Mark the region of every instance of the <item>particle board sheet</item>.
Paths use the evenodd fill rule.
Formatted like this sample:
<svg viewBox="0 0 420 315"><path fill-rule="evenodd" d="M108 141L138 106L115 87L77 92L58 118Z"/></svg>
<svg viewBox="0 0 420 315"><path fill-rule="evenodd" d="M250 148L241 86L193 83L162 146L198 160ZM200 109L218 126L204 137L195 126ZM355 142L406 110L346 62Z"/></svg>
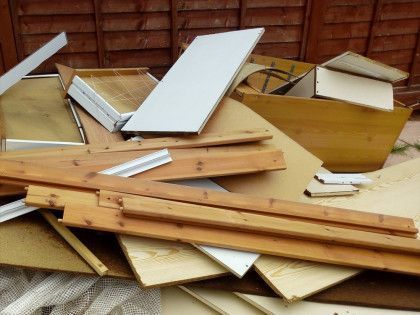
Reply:
<svg viewBox="0 0 420 315"><path fill-rule="evenodd" d="M385 81L394 83L408 78L409 74L406 72L371 59L355 53L350 51L348 51L334 58L323 63L322 66L333 70L337 70L345 72L350 73Z"/></svg>
<svg viewBox="0 0 420 315"><path fill-rule="evenodd" d="M196 315L198 314L203 315L213 315L220 314L208 306L176 286L172 286L170 287L165 287L161 288L161 315Z"/></svg>
<svg viewBox="0 0 420 315"><path fill-rule="evenodd" d="M333 172L362 172L373 171L381 168L412 111L396 105L392 112L380 111L339 101L275 95L258 95L246 93L240 98L244 104L267 120L324 162L323 166ZM286 156L286 162L290 163Z"/></svg>
<svg viewBox="0 0 420 315"><path fill-rule="evenodd" d="M264 313L250 304L246 302L231 292L208 289L194 287L184 286L180 286L181 289L190 294L213 309L220 314L229 315L241 314L242 315L260 315Z"/></svg>
<svg viewBox="0 0 420 315"><path fill-rule="evenodd" d="M123 128L122 131L149 132L200 133L209 118L222 98L264 31L264 28L258 28L210 35L198 36L190 45L155 88Z"/></svg>
<svg viewBox="0 0 420 315"><path fill-rule="evenodd" d="M1 250L0 261L0 265L12 266L23 268L51 271L78 273L92 275L96 275L96 273L85 261L41 216L38 212L33 212L6 222L2 222L0 230L0 246ZM75 234L109 269L108 276L121 278L134 279L134 276L113 234L100 232L98 233L86 230L72 229Z"/></svg>
<svg viewBox="0 0 420 315"><path fill-rule="evenodd" d="M370 173L364 173L374 182L369 185L361 185L359 193L353 196L345 196L312 198L305 196L301 196L301 201L318 204L341 207L356 210L360 210L366 207L378 213L399 215L412 218L418 223L420 216L420 194L418 194L418 188L420 184L420 158ZM289 300L296 300L304 298L343 281L360 273L361 269L344 268L323 264L273 257L269 258L264 256L254 263L256 269L271 287L277 292ZM289 279L295 279L295 281L286 281Z"/></svg>
<svg viewBox="0 0 420 315"><path fill-rule="evenodd" d="M2 116L3 125L3 139L10 139L40 141L65 142L72 143L84 143L79 131L78 126L68 102L62 98L62 93L63 89L60 80L58 76L40 77L26 78L18 82L5 93L0 96L0 108Z"/></svg>
<svg viewBox="0 0 420 315"><path fill-rule="evenodd" d="M285 161L287 166L286 170L268 172L220 178L215 178L214 181L221 186L231 192L241 193L288 200L297 200L304 191L310 181L321 166L322 161L307 151L281 131L241 103L230 98L224 98L219 107L207 124L202 133L223 132L253 128L262 128L267 129L273 134L273 138L263 142L272 145L283 151Z"/></svg>
<svg viewBox="0 0 420 315"><path fill-rule="evenodd" d="M121 246L135 274L137 279L143 287L149 287L178 284L197 280L215 277L227 274L227 270L201 253L191 245L178 242L159 240L134 236L117 235Z"/></svg>
<svg viewBox="0 0 420 315"><path fill-rule="evenodd" d="M289 96L306 97L317 97L343 101L358 105L385 111L392 111L394 107L393 104L393 91L392 84L390 83L331 70L321 67L317 67L304 77L292 88L285 94Z"/></svg>
<svg viewBox="0 0 420 315"><path fill-rule="evenodd" d="M303 301L293 304L286 303L280 298L268 297L246 294L236 293L236 295L246 301L266 314L275 315L300 315L304 314L319 315L331 314L346 315L413 315L419 313L415 312L402 310L390 310L375 308L333 304L316 303Z"/></svg>

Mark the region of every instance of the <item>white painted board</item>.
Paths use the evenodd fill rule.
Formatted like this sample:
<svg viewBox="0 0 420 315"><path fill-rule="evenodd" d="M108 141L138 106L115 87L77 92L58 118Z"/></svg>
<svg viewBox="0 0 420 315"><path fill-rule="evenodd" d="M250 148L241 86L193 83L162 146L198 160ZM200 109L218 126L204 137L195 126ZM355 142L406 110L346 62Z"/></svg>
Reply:
<svg viewBox="0 0 420 315"><path fill-rule="evenodd" d="M7 72L2 76L0 78L0 95L4 93L8 89L23 78L25 76L35 69L44 61L49 58L53 55L59 50L67 44L66 33L63 32L50 41Z"/></svg>
<svg viewBox="0 0 420 315"><path fill-rule="evenodd" d="M196 134L200 132L231 84L260 38L264 32L263 28L250 29L202 36L197 36L178 60L171 68L123 128L121 131L140 132L191 133Z"/></svg>
<svg viewBox="0 0 420 315"><path fill-rule="evenodd" d="M2 150L5 151L30 150L29 149L45 148L58 147L66 146L85 145L81 142L63 142L49 141L31 140L9 139L2 139Z"/></svg>
<svg viewBox="0 0 420 315"><path fill-rule="evenodd" d="M305 76L298 81L296 83L285 95L290 96L305 97L310 98L314 96L315 94L315 69L309 71Z"/></svg>
<svg viewBox="0 0 420 315"><path fill-rule="evenodd" d="M260 296L248 294L236 293L234 294L243 299L266 314L277 315L300 315L304 314L317 315L413 315L419 313L414 311L396 310L383 309L367 307L332 304L301 301L296 303L286 303L280 298Z"/></svg>
<svg viewBox="0 0 420 315"><path fill-rule="evenodd" d="M333 173L328 174L322 173L318 173L314 176L323 183L328 184L336 184L340 185L357 184L368 184L373 183L371 179L362 174L357 174L337 173L333 174Z"/></svg>
<svg viewBox="0 0 420 315"><path fill-rule="evenodd" d="M391 83L381 81L334 71L321 67L317 67L315 80L316 80L315 92L317 97L324 97L330 99L340 100L380 110L389 111L393 111L393 89Z"/></svg>
<svg viewBox="0 0 420 315"><path fill-rule="evenodd" d="M334 70L338 70L368 77L394 83L408 78L409 74L396 68L387 65L363 56L349 51L323 63L322 66Z"/></svg>
<svg viewBox="0 0 420 315"><path fill-rule="evenodd" d="M199 250L223 266L238 277L242 278L260 256L260 254L250 252L216 247L204 245L196 245L192 244ZM198 179L194 180L185 180L173 182L172 183L194 187L197 187L221 191L227 191L227 190L208 179Z"/></svg>

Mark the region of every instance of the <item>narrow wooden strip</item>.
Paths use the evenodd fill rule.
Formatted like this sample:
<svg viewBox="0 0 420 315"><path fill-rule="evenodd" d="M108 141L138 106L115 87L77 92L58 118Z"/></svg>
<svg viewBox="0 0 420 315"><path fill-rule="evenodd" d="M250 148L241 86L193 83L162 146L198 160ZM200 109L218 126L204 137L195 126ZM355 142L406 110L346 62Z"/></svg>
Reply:
<svg viewBox="0 0 420 315"><path fill-rule="evenodd" d="M225 230L223 231L204 227L148 220L141 220L125 217L121 210L73 204L68 204L65 208L63 220L64 224L71 226L140 236L216 246L244 250L272 255L350 266L420 275L420 256L366 249L327 244L311 241L304 241L296 239L281 238L256 234Z"/></svg>
<svg viewBox="0 0 420 315"><path fill-rule="evenodd" d="M171 222L205 226L217 229L229 229L254 233L312 240L335 244L340 244L358 247L377 249L411 253L420 253L420 240L406 238L340 228L290 220L268 216L254 214L214 207L203 206L154 198L144 197L139 197L135 199L127 198L122 198L123 214L135 218L147 218L153 220L161 220Z"/></svg>
<svg viewBox="0 0 420 315"><path fill-rule="evenodd" d="M167 137L147 139L140 141L125 141L105 144L94 144L78 146L41 149L25 150L9 152L4 152L0 154L0 158L4 159L8 159L20 156L37 156L75 154L86 154L112 152L120 152L136 150L154 150L166 148L193 148L242 143L253 142L272 139L272 134L269 130L263 129L254 129L252 130L245 130L220 133L209 133L198 136L172 137Z"/></svg>
<svg viewBox="0 0 420 315"><path fill-rule="evenodd" d="M79 255L83 257L86 262L99 274L97 275L103 276L107 274L109 270L80 240L66 227L58 222L56 217L48 210L42 209L38 211L40 211L42 215L45 219L67 242Z"/></svg>
<svg viewBox="0 0 420 315"><path fill-rule="evenodd" d="M153 180L169 180L202 178L254 173L255 172L286 169L286 165L282 152L273 146L267 145L237 145L233 146L227 146L204 148L182 149L173 149L169 151L172 158L172 162L133 176L131 177ZM55 156L51 157L19 157L15 160L45 163L52 167L71 169L77 169L89 172L98 172L157 151L154 150L147 150L145 151L136 151L94 154L86 155L74 155L62 157Z"/></svg>
<svg viewBox="0 0 420 315"><path fill-rule="evenodd" d="M247 211L273 213L286 216L302 218L310 218L323 221L331 221L353 225L362 225L391 230L417 233L412 219L343 209L318 205L312 205L269 198L210 190L166 183L121 177L88 172L83 172L75 170L71 172L30 163L2 160L0 164L0 181L7 180L26 182L30 181L48 185L55 185L89 189L94 190L108 190L179 201L238 209Z"/></svg>

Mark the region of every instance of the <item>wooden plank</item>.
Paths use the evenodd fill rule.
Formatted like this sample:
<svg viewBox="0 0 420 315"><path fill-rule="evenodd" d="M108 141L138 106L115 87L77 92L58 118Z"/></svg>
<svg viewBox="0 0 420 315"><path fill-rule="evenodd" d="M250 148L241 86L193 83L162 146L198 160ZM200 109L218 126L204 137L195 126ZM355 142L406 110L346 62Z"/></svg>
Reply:
<svg viewBox="0 0 420 315"><path fill-rule="evenodd" d="M0 13L1 26L0 37L0 42L5 43L0 47L2 59L1 59L4 66L5 71L13 67L18 61L16 49L16 45L13 34L13 27L10 13L10 6L8 0L2 0L0 3L2 9Z"/></svg>
<svg viewBox="0 0 420 315"><path fill-rule="evenodd" d="M59 233L78 254L97 272L99 276L103 276L107 274L109 270L77 237L72 233L69 229L58 222L56 216L49 211L45 209L41 209L40 211L45 220Z"/></svg>
<svg viewBox="0 0 420 315"><path fill-rule="evenodd" d="M62 223L66 225L78 227L146 237L180 241L189 243L202 244L244 250L278 256L336 264L372 269L377 269L416 275L420 275L420 261L417 255L409 255L398 253L364 249L339 245L324 244L312 241L303 241L296 239L281 238L227 230L222 231L208 228L189 225L147 220L139 220L125 217L120 209L105 208L73 204L66 204Z"/></svg>
<svg viewBox="0 0 420 315"><path fill-rule="evenodd" d="M420 242L409 238L379 235L379 234L314 224L255 214L245 213L221 208L201 206L197 205L160 199L144 197L130 198L122 197L122 210L124 215L139 219L148 218L146 219L154 220L204 226L222 230L226 229L261 234L280 236L329 242L336 244L351 245L357 247L388 250L400 252L415 253L420 253Z"/></svg>
<svg viewBox="0 0 420 315"><path fill-rule="evenodd" d="M191 245L177 242L152 239L134 236L122 235L118 235L117 237L137 279L143 287L151 287L172 285L220 276L228 273L227 270L201 253Z"/></svg>
<svg viewBox="0 0 420 315"><path fill-rule="evenodd" d="M377 229L417 233L411 219L392 216L385 216L367 212L344 210L339 208L309 205L303 203L286 201L284 200L209 190L166 183L129 178L123 178L116 176L73 170L71 175L65 170L51 168L29 163L3 160L0 164L0 178L4 181L11 181L36 182L46 185L55 185L73 187L77 189L98 190L107 190L124 193L199 204L237 209L242 211L268 213L304 219L309 218L317 221L343 223L347 225L366 226Z"/></svg>
<svg viewBox="0 0 420 315"><path fill-rule="evenodd" d="M322 66L329 69L342 71L359 75L372 78L394 83L406 79L409 75L408 73L374 60L368 58L358 54L348 51L334 58L323 63Z"/></svg>
<svg viewBox="0 0 420 315"><path fill-rule="evenodd" d="M374 172L365 174L375 181L372 185L361 186L359 194L348 197L339 197L311 198L303 196L302 201L313 203L326 203L330 205L335 205L351 209L359 209L368 206L373 210L385 214L398 214L417 219L420 214L418 207L420 196L415 192L419 181L420 159L416 159ZM260 264L261 257L254 265L268 284L287 299L292 300L301 299L331 286L359 273L361 269L339 269L335 266L325 265L287 259L282 259L276 262L277 258L273 257L269 262Z"/></svg>
<svg viewBox="0 0 420 315"><path fill-rule="evenodd" d="M261 95L245 93L241 100L251 109L268 120L277 127L308 150L324 161L324 166L331 171L342 172L362 172L371 171L381 168L412 111L394 104L394 111L388 112L369 109L342 102L329 100L311 99L287 96ZM289 169L291 163L285 151ZM348 150L349 145L353 150ZM325 112L331 113L325 116Z"/></svg>
<svg viewBox="0 0 420 315"><path fill-rule="evenodd" d="M20 156L50 156L55 155L62 156L66 154L83 154L132 151L145 150L155 150L167 148L169 149L180 148L194 148L233 144L253 142L270 139L273 137L271 130L263 129L243 130L231 130L224 132L203 134L199 136L171 137L167 137L147 139L140 141L125 141L109 144L98 143L82 146L63 148L44 149L20 151L20 152L1 153L0 157L5 158L14 158Z"/></svg>
<svg viewBox="0 0 420 315"><path fill-rule="evenodd" d="M213 309L220 314L225 314L223 315L231 314L258 315L263 313L256 308L245 302L230 292L186 286L180 286L181 289L190 294Z"/></svg>
<svg viewBox="0 0 420 315"><path fill-rule="evenodd" d="M171 132L200 133L205 124L224 95L229 86L261 36L264 30L260 28L198 37L193 42L182 55L123 128L122 131ZM190 93L178 98L173 98L180 87L188 87ZM223 64L223 73L219 70ZM190 119L184 120L186 114ZM202 60L206 60L205 65ZM206 73L205 77L201 73ZM194 100L193 105L190 100Z"/></svg>
<svg viewBox="0 0 420 315"><path fill-rule="evenodd" d="M311 314L315 315L334 314L371 315L375 314L392 315L413 315L417 312L398 310L390 310L379 308L364 307L343 305L318 303L309 302L303 301L298 303L290 304L287 303L278 298L260 296L247 294L235 293L235 294L266 314L275 315L290 315Z"/></svg>
<svg viewBox="0 0 420 315"><path fill-rule="evenodd" d="M5 74L0 77L0 95L2 94L25 76L27 75L44 61L50 57L59 50L67 44L67 41L65 33L61 33L38 50L17 65L11 69Z"/></svg>
<svg viewBox="0 0 420 315"><path fill-rule="evenodd" d="M208 148L180 149L169 150L172 159L171 163L131 176L135 178L151 180L173 180L211 177L244 174L256 172L286 169L286 165L283 156L282 152L270 145L241 145L237 146L228 146ZM68 170L75 169L92 172L98 172L112 167L157 152L153 150L138 151L68 156L64 158L57 157L45 158L40 157L35 159L16 158L15 160L27 161L37 163L48 163L49 166Z"/></svg>

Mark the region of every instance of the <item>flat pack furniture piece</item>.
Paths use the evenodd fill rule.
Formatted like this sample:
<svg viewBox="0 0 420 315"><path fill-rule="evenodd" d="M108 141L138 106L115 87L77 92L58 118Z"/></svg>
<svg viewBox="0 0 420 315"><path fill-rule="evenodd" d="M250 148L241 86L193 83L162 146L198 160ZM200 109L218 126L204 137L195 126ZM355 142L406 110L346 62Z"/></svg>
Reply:
<svg viewBox="0 0 420 315"><path fill-rule="evenodd" d="M286 94L288 96L306 97L315 98L323 98L342 101L352 103L358 105L386 111L392 111L394 107L393 104L393 89L391 83L353 75L341 72L329 70L322 67L318 66L307 74L290 89Z"/></svg>
<svg viewBox="0 0 420 315"><path fill-rule="evenodd" d="M324 162L323 166L333 172L362 172L373 171L381 168L385 162L412 111L395 101L393 111L389 112L355 105L341 101L279 95L261 94L255 91L246 90L242 84L236 91L235 98L263 117Z"/></svg>
<svg viewBox="0 0 420 315"><path fill-rule="evenodd" d="M149 68L93 69L74 69L58 64L56 66L65 85L66 93L74 99L79 104L102 125L110 132L114 132L119 131L122 127L135 112L153 89L155 88L157 81L152 75L147 72Z"/></svg>
<svg viewBox="0 0 420 315"><path fill-rule="evenodd" d="M62 94L63 88L60 79L58 75L44 75L42 76L30 76L23 79L15 84L0 96L0 105L2 132L1 137L1 151L8 151L46 147L51 147L73 145L80 145L84 144L84 140L83 133L74 111L73 106L70 101L62 99Z"/></svg>
<svg viewBox="0 0 420 315"><path fill-rule="evenodd" d="M186 133L199 134L235 78L251 52L264 32L264 28L257 28L210 35L198 36L190 45L146 99L137 111L122 129L122 131L133 132L145 132Z"/></svg>
<svg viewBox="0 0 420 315"><path fill-rule="evenodd" d="M408 73L398 69L379 62L363 56L350 51L348 51L334 58L323 63L322 66L332 70L336 70L371 78L393 83L403 80L408 78L409 74Z"/></svg>
<svg viewBox="0 0 420 315"><path fill-rule="evenodd" d="M40 65L44 61L49 58L67 44L67 40L66 33L63 32L55 37L21 62L11 69L6 73L0 77L0 96L7 90Z"/></svg>

